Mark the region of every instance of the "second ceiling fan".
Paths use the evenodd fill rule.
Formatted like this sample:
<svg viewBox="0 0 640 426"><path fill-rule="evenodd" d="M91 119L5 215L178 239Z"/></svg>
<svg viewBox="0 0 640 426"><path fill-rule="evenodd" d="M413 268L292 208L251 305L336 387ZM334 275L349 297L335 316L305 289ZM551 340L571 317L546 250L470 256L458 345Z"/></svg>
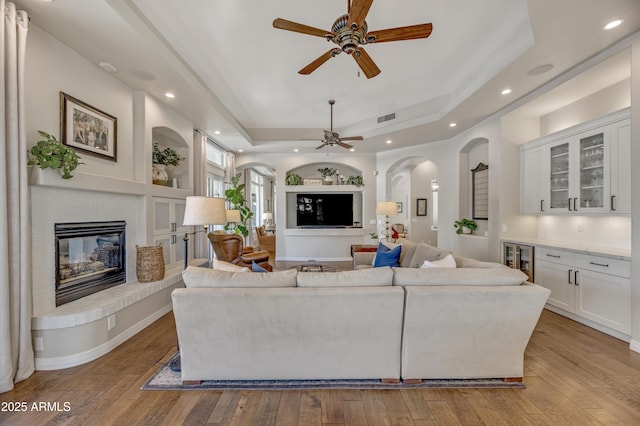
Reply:
<svg viewBox="0 0 640 426"><path fill-rule="evenodd" d="M326 146L330 146L337 145L342 147L346 149L350 149L354 146L345 143L342 141L350 141L363 140L363 136L340 137L339 133L333 131L333 105L335 104L335 100L329 100L330 108L330 130L324 130L324 138L321 145L315 148L320 149Z"/></svg>
<svg viewBox="0 0 640 426"><path fill-rule="evenodd" d="M367 78L377 76L381 71L362 46L366 44L424 38L428 38L432 31L432 24L428 23L375 31L369 31L365 19L374 0L347 0L348 6L348 13L337 18L331 27L331 31L327 31L295 22L279 18L273 21L274 28L296 32L325 38L339 46L331 49L303 68L298 73L307 75L314 71L328 60L343 52L352 56Z"/></svg>

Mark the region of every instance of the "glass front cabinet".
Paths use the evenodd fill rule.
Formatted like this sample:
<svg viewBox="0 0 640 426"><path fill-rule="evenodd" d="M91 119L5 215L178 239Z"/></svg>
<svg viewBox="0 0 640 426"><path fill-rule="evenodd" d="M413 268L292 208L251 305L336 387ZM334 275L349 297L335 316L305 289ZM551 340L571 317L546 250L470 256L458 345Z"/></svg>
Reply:
<svg viewBox="0 0 640 426"><path fill-rule="evenodd" d="M557 214L586 213L608 213L611 207L607 204L609 199L609 155L608 132L605 128L590 133L582 134L570 140L551 145L548 152L549 172L548 212Z"/></svg>

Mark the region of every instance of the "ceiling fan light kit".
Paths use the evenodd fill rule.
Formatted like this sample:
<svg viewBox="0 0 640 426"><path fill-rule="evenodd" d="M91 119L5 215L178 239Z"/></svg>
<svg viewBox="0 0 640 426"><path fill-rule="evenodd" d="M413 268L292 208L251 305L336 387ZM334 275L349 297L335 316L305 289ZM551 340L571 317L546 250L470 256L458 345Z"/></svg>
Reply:
<svg viewBox="0 0 640 426"><path fill-rule="evenodd" d="M362 46L367 44L394 41L417 39L429 37L432 31L432 24L428 23L369 32L365 19L374 0L353 0L353 2L348 1L348 13L337 18L331 28L331 32L280 18L276 18L273 22L273 28L326 38L326 40L334 43L339 46L328 51L300 70L299 74L308 75L330 59L343 52L352 56L367 78L372 78L382 72Z"/></svg>

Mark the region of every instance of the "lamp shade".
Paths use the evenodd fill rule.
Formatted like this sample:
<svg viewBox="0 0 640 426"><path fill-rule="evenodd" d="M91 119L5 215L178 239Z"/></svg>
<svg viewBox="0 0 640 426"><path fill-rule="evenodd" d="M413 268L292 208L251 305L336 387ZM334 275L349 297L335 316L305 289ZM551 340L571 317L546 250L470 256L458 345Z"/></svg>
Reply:
<svg viewBox="0 0 640 426"><path fill-rule="evenodd" d="M228 222L233 223L237 223L241 222L241 217L240 210L235 209L237 210L226 210L227 223Z"/></svg>
<svg viewBox="0 0 640 426"><path fill-rule="evenodd" d="M271 212L265 212L263 215L263 219L266 220L272 220L273 218L273 216Z"/></svg>
<svg viewBox="0 0 640 426"><path fill-rule="evenodd" d="M397 215L397 206L395 202L391 201L382 201L384 202L379 202L377 203L376 212L377 215L384 215L393 216Z"/></svg>
<svg viewBox="0 0 640 426"><path fill-rule="evenodd" d="M190 196L186 198L186 202L183 223L184 226L199 225L222 225L227 223L227 219L225 207L225 200L221 198L198 196Z"/></svg>

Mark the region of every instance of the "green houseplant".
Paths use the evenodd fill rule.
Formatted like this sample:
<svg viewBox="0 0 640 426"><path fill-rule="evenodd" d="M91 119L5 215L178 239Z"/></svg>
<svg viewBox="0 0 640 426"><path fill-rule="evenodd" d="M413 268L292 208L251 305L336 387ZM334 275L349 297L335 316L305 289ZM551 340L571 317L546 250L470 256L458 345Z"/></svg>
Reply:
<svg viewBox="0 0 640 426"><path fill-rule="evenodd" d="M286 185L295 186L304 184L303 183L303 178L299 175L295 173L289 172L286 177L285 181Z"/></svg>
<svg viewBox="0 0 640 426"><path fill-rule="evenodd" d="M328 185L329 185L333 184L333 180L332 177L337 174L337 169L333 168L325 167L317 169L321 174L323 178L323 184Z"/></svg>
<svg viewBox="0 0 640 426"><path fill-rule="evenodd" d="M457 228L456 231L457 234L470 233L478 228L477 224L473 219L462 218L454 222L454 227Z"/></svg>
<svg viewBox="0 0 640 426"><path fill-rule="evenodd" d="M346 183L348 185L355 185L356 187L360 187L364 185L362 176L358 176L352 175L348 177Z"/></svg>
<svg viewBox="0 0 640 426"><path fill-rule="evenodd" d="M51 168L56 169L63 179L69 179L74 176L70 173L76 169L79 164L85 164L79 162L80 158L74 149L64 144L51 135L43 131L37 131L42 139L35 144L29 151L31 155L26 165L33 166L38 166L42 169Z"/></svg>
<svg viewBox="0 0 640 426"><path fill-rule="evenodd" d="M168 185L169 176L166 170L166 166L178 166L184 157L179 156L177 152L172 148L168 147L161 149L158 143L153 142L152 161L152 180L154 184L164 185Z"/></svg>
<svg viewBox="0 0 640 426"><path fill-rule="evenodd" d="M229 188L225 190L225 199L230 205L231 210L240 210L240 223L235 224L235 233L241 233L244 237L248 236L249 231L247 223L253 216L253 213L247 205L244 195L245 184L239 182L243 174L239 173L231 178L231 183ZM228 222L225 226L225 230L229 230L231 226Z"/></svg>

